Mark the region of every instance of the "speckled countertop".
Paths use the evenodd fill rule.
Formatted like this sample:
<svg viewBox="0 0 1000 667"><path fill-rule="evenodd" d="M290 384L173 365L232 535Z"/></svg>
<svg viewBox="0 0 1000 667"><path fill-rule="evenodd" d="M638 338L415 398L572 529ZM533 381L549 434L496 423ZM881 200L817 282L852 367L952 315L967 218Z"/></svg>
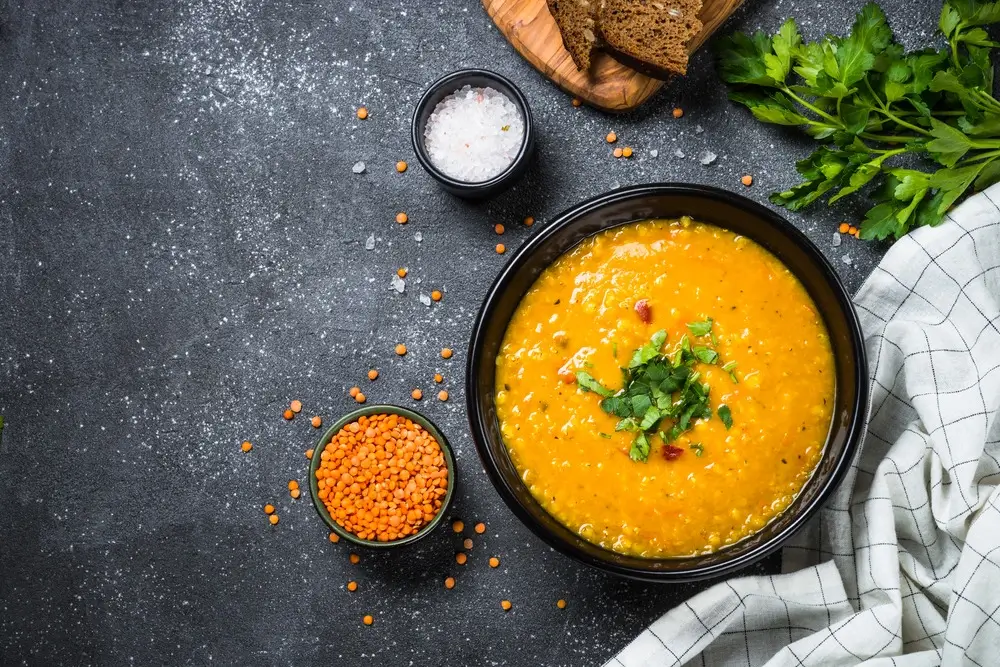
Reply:
<svg viewBox="0 0 1000 667"><path fill-rule="evenodd" d="M467 428L461 379L468 333L482 295L505 259L494 252L494 222L507 225L506 246L516 248L534 232L518 222L528 214L543 224L572 203L619 185L676 180L716 184L758 199L794 181L792 166L809 144L791 133L754 123L746 112L727 103L706 51L693 58L690 74L633 114L617 117L577 107L514 54L476 2L205 0L65 3L15 0L0 3L0 408L7 421L0 447L0 664L588 665L602 663L652 619L704 586L661 587L627 582L586 569L547 549L504 508L480 468ZM304 452L318 435L303 418L287 424L279 415L292 397L329 421L353 406L346 392L373 365L383 374L364 389L372 401L410 404L409 392L441 371L452 400L419 405L443 428L457 452L462 486L452 514L488 525L463 568L452 559L459 540L446 529L400 554L367 554L352 567L345 545L332 545L308 500L291 501L285 483L306 477ZM424 85L448 70L471 66L493 68L518 82L532 104L538 131L537 158L527 178L493 202L467 204L445 195L414 161L408 141L409 114ZM804 32L843 31L861 2L749 1L729 27L775 29L788 14L800 17ZM824 248L852 290L862 282L884 249L848 239L832 248L834 223L858 217L850 208L821 209L789 218ZM910 46L922 45L935 26L939 3L928 0L884 0L892 25ZM637 153L631 160L614 160L602 137L613 128ZM390 290L390 277L399 266L409 267L404 294ZM272 528L260 509L275 503L282 521ZM418 296L437 288L444 301L425 307ZM391 354L397 341L410 347L405 359ZM713 165L699 164L704 150L719 154ZM363 123L353 113L360 103L372 112ZM392 167L398 158L414 165L402 175ZM748 171L757 179L749 190L738 181ZM449 362L437 355L445 345L457 350ZM459 579L454 591L441 586L447 574ZM409 225L393 222L398 210L409 213ZM239 451L246 438L256 445L249 456ZM678 121L668 111L677 104L687 111Z"/></svg>

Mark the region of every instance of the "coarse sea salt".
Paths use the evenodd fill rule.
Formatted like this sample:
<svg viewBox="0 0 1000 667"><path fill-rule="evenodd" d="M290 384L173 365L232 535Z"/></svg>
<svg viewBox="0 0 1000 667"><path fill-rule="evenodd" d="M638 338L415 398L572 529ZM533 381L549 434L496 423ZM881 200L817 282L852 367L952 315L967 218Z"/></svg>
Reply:
<svg viewBox="0 0 1000 667"><path fill-rule="evenodd" d="M424 135L426 149L432 164L446 175L459 181L472 183L486 181L499 175L512 164L522 146L524 135L524 121L517 107L507 96L492 88L474 88L467 85L444 98L435 108L428 119Z"/></svg>

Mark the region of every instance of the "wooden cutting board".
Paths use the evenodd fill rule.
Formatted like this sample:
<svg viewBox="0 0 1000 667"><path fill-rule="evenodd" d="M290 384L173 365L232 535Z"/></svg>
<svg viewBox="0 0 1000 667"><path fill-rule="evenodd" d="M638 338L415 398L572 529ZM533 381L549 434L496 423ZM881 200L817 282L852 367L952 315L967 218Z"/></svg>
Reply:
<svg viewBox="0 0 1000 667"><path fill-rule="evenodd" d="M579 72L564 46L557 25L548 10L545 0L482 0L484 7L501 32L520 54L544 75L565 91L591 105L608 111L625 111L636 107L660 89L664 82L644 75L620 63L604 53L595 53L589 75ZM704 4L699 17L704 25L702 32L689 44L691 54L705 42L718 27L742 4L743 0L703 0Z"/></svg>

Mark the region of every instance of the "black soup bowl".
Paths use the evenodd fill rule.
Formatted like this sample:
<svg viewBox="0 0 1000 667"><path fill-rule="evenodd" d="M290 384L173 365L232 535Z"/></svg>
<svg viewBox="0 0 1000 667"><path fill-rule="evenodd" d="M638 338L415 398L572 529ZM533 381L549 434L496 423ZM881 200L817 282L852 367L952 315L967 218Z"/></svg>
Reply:
<svg viewBox="0 0 1000 667"><path fill-rule="evenodd" d="M744 197L712 187L686 184L652 184L616 190L578 205L560 215L513 255L489 290L475 324L468 359L466 396L472 433L485 470L504 501L527 526L553 548L581 562L617 575L657 582L682 582L732 574L775 551L821 508L845 474L863 437L868 403L868 377L863 335L849 296L829 262L806 236L776 213ZM812 476L791 505L756 534L712 553L685 557L652 559L615 553L584 540L548 514L533 497L512 462L500 432L494 401L496 362L508 324L523 296L547 266L588 236L619 225L651 218L676 218L686 215L751 238L782 261L805 287L821 313L830 336L837 376L834 413L823 455Z"/></svg>

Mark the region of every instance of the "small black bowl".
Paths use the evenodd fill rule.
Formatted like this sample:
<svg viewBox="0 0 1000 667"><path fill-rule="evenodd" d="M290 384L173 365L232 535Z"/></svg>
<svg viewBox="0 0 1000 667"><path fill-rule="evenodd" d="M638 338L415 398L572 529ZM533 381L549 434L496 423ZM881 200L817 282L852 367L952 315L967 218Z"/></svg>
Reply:
<svg viewBox="0 0 1000 667"><path fill-rule="evenodd" d="M420 99L414 111L411 126L411 139L416 156L421 165L447 191L462 198L479 199L496 195L508 188L526 172L534 145L534 133L531 113L526 99L519 89L508 79L496 73L480 69L466 69L449 73L431 84ZM480 182L466 182L457 180L445 174L433 165L424 144L424 134L429 117L439 103L446 97L466 85L477 87L490 87L504 94L519 108L524 124L524 135L521 147L514 160L506 170L491 179Z"/></svg>
<svg viewBox="0 0 1000 667"><path fill-rule="evenodd" d="M474 326L468 358L466 395L472 434L486 472L508 506L534 532L555 549L582 562L608 572L632 578L660 582L689 581L732 574L774 552L818 510L844 476L863 437L868 403L868 376L863 334L849 296L829 262L805 235L774 212L742 196L708 186L683 184L656 184L619 189L583 203L564 212L513 255L488 292ZM754 535L711 554L674 558L648 559L616 553L587 542L549 515L530 493L509 457L498 426L494 400L496 360L509 322L523 296L546 267L585 238L607 228L649 218L676 218L684 215L724 228L754 240L781 260L803 284L821 312L831 339L837 375L833 420L821 460L813 474L791 506Z"/></svg>

